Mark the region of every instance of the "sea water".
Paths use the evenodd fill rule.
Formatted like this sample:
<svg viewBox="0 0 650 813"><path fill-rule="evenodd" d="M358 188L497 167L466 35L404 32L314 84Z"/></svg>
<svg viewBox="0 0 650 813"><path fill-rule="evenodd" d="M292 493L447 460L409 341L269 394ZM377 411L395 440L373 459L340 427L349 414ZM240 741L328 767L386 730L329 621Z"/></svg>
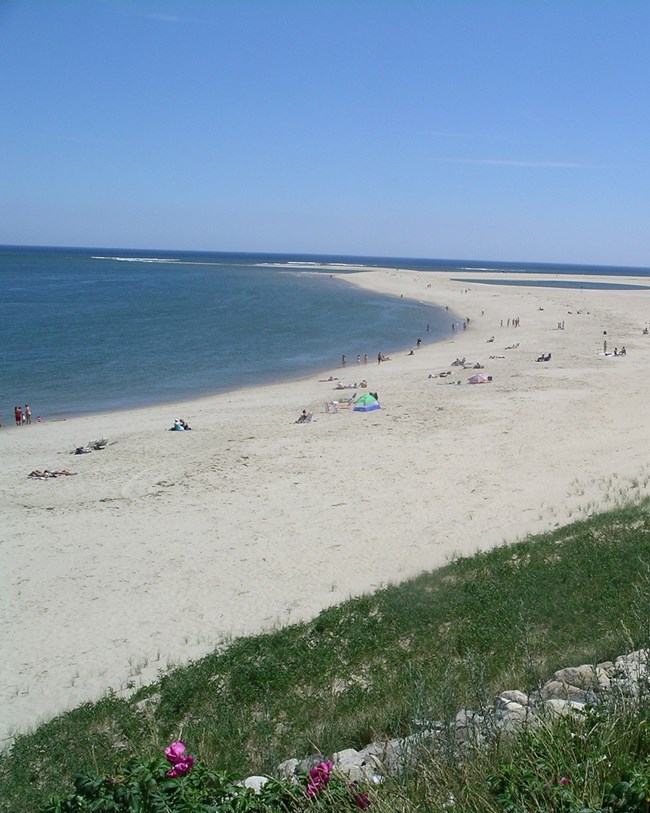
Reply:
<svg viewBox="0 0 650 813"><path fill-rule="evenodd" d="M573 274L648 275L647 269L391 258L306 255L250 254L13 247L0 247L0 423L11 423L14 405L30 403L33 415L54 418L175 401L334 369L346 354L353 379L358 356L405 351L421 339L426 343L450 336L453 317L441 303L435 307L409 298L388 297L361 290L333 277L319 265L351 264L357 268L389 267L493 274L497 272Z"/></svg>
<svg viewBox="0 0 650 813"><path fill-rule="evenodd" d="M0 343L0 423L11 423L14 405L29 402L34 416L52 418L181 400L242 387L289 379L337 367L344 353L356 372L356 355L374 357L414 346L419 337L425 342L443 338L451 332L451 318L444 308L365 292L316 269L312 264L323 258L306 258L304 269L296 257L67 249L4 248L0 250Z"/></svg>

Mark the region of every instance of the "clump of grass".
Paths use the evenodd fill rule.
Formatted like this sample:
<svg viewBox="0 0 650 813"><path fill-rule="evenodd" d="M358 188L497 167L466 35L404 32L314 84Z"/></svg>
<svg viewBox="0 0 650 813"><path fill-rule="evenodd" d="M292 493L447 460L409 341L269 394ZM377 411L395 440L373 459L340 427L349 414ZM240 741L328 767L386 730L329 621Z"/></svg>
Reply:
<svg viewBox="0 0 650 813"><path fill-rule="evenodd" d="M582 714L548 718L536 726L525 728L515 739L497 738L481 748L460 748L451 736L447 747L421 751L414 771L389 785L385 799L375 809L381 813L387 813L391 795L404 801L399 810L439 813L453 809L454 813L507 813L560 811L564 813L609 813L618 809L628 813L645 811L650 777L647 756L650 746L650 730L647 724L649 704L647 696L638 704L627 703L617 709L589 708Z"/></svg>
<svg viewBox="0 0 650 813"><path fill-rule="evenodd" d="M17 739L0 766L0 811L34 811L50 793L69 793L74 775L89 769L108 774L129 756L154 757L171 740L182 736L205 764L241 775L270 771L285 758L319 752L325 754L412 732L415 720L449 720L461 706L475 708L497 691L510 688L534 689L559 667L608 659L649 641L647 609L650 593L650 518L647 501L461 560L399 585L391 585L327 610L310 622L289 626L267 634L237 639L200 660L174 669L126 700L110 694L98 703L88 703Z"/></svg>

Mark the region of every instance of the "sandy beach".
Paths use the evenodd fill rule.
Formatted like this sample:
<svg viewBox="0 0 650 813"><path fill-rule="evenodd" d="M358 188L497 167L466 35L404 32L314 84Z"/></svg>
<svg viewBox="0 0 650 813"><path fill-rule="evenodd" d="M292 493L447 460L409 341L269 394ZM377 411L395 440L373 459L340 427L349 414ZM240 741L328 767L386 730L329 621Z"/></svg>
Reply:
<svg viewBox="0 0 650 813"><path fill-rule="evenodd" d="M448 306L451 313L469 321L448 340L391 356L393 360L377 365L377 347L367 366L352 363L297 381L238 391L185 403L0 429L0 481L2 572L2 659L0 667L0 736L5 738L112 688L124 692L154 679L159 670L204 654L232 636L265 630L313 616L324 607L443 564L450 559L558 526L650 492L650 385L646 373L650 350L650 336L642 333L650 317L650 291L506 286L454 281L448 273L384 269L344 277L352 283L383 293ZM367 378L369 391L378 391L382 410L364 414L345 408L329 415L323 404L354 392L335 390L330 375L350 384ZM490 384L467 384L473 371L449 365L462 357L494 378ZM26 476L34 469L76 469L76 476L34 481ZM103 435L110 441L104 450L73 457L71 450ZM194 431L181 433L167 431L176 416L187 419ZM302 408L315 413L311 424L295 425ZM604 340L609 351L626 346L626 356L604 355ZM614 282L648 284L648 279L616 278ZM578 282L604 282L602 277L578 277ZM550 352L549 362L535 361Z"/></svg>

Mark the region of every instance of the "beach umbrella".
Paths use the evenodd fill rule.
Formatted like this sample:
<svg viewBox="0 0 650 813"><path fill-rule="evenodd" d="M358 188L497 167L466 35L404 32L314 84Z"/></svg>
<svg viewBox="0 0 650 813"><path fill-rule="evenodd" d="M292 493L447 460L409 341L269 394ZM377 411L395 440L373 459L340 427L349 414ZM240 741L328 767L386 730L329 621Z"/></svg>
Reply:
<svg viewBox="0 0 650 813"><path fill-rule="evenodd" d="M358 411L365 412L380 409L380 404L371 394L365 393L356 401L352 411Z"/></svg>

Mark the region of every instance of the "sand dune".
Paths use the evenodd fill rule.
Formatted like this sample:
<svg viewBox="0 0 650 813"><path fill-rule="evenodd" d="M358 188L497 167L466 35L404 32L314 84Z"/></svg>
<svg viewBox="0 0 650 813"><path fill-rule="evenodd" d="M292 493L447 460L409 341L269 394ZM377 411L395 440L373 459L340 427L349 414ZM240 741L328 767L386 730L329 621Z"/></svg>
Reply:
<svg viewBox="0 0 650 813"><path fill-rule="evenodd" d="M311 617L325 606L442 564L455 554L466 554L570 521L649 491L650 387L645 370L650 356L650 336L641 332L650 316L650 292L496 286L454 281L446 273L383 270L354 274L352 283L390 294L449 306L450 314L470 321L448 340L377 365L376 357L365 367L354 364L299 381L239 391L184 403L0 430L3 584L0 731L5 737L112 688L123 691L154 678L159 669L201 655L229 637ZM371 390L380 392L381 412L324 414L323 402L345 395L319 379L333 375L354 382L366 376ZM472 386L466 383L471 371L448 366L457 356L482 363L494 382ZM41 481L26 478L31 469L77 469L78 476ZM102 435L111 441L104 451L71 457L70 450ZM166 431L175 416L187 418L194 430L185 434ZM604 338L610 347L626 345L626 357L603 356ZM315 413L311 424L293 424L303 407ZM534 361L542 352L553 354L548 364ZM452 370L447 378L428 378L429 374ZM520 327L506 327L516 317Z"/></svg>

